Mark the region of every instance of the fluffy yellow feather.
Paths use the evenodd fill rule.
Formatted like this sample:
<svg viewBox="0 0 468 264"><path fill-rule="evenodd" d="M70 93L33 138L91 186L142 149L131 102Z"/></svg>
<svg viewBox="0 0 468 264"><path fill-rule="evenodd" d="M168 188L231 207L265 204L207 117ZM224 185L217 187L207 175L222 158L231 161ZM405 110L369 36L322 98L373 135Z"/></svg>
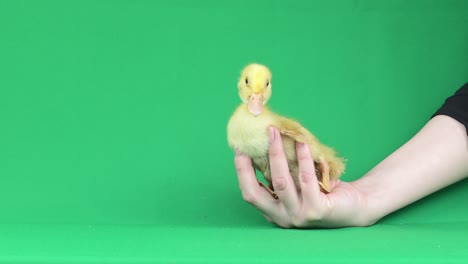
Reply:
<svg viewBox="0 0 468 264"><path fill-rule="evenodd" d="M325 192L330 192L332 187L332 181L339 178L345 170L344 158L338 157L335 150L325 145L320 143L318 139L298 122L294 120L280 115L270 110L266 105L272 94L272 75L269 69L263 65L254 63L246 66L242 71L238 83L238 92L242 102L236 109L229 120L227 127L228 146L243 153L251 158L254 168L260 171L269 184L268 188L274 196L269 163L269 135L268 130L270 126L276 127L280 131L290 171L298 190L300 190L298 175L298 165L295 146L295 141L308 144L314 161L321 189Z"/></svg>

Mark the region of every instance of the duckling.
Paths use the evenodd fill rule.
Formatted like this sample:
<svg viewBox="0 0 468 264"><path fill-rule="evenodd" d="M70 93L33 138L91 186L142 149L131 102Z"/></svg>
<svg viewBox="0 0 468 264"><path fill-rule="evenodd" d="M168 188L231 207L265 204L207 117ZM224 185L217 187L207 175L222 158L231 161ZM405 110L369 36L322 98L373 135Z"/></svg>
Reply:
<svg viewBox="0 0 468 264"><path fill-rule="evenodd" d="M237 150L250 157L254 168L262 173L269 186L257 181L262 185L276 198L272 184L269 160L269 148L270 142L268 130L271 126L275 127L280 131L284 149L290 171L297 189L300 191L298 175L298 164L295 146L295 141L308 144L314 162L321 191L327 193L331 191L333 180L338 179L343 173L345 169L345 159L339 157L334 149L323 144L310 132L297 121L273 112L266 105L272 94L272 75L269 69L264 65L253 63L248 65L242 70L238 83L238 93L242 102L234 111L227 124L227 139L230 147Z"/></svg>

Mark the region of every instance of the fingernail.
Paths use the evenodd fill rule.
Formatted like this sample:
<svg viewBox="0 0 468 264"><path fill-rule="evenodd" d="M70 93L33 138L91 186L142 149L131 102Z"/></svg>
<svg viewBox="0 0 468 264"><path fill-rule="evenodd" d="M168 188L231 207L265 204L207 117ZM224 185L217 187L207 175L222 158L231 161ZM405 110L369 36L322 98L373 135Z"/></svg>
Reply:
<svg viewBox="0 0 468 264"><path fill-rule="evenodd" d="M275 138L275 132L273 127L269 127L270 139L270 144L274 142Z"/></svg>

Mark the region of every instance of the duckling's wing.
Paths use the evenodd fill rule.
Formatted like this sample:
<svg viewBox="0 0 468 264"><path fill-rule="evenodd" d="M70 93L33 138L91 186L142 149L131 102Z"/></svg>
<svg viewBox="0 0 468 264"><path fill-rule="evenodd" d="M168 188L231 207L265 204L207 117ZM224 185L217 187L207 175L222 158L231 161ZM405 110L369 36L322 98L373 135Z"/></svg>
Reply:
<svg viewBox="0 0 468 264"><path fill-rule="evenodd" d="M297 142L310 144L313 139L312 140L313 137L311 133L306 129L298 122L294 120L287 118L281 118L279 124L280 133L283 135L290 137Z"/></svg>
<svg viewBox="0 0 468 264"><path fill-rule="evenodd" d="M296 141L303 143L309 144L313 156L318 167L316 172L319 179L319 184L322 191L327 193L331 191L330 172L330 167L328 163L323 156L319 153L318 146L318 140L305 128L298 122L291 119L285 118L281 118L280 125L280 130L283 135L290 137Z"/></svg>

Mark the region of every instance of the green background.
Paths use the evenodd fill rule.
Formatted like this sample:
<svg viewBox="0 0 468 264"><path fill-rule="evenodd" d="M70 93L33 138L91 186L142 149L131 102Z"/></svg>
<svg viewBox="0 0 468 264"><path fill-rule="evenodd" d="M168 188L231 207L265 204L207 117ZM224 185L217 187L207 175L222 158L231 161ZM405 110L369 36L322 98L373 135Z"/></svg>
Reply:
<svg viewBox="0 0 468 264"><path fill-rule="evenodd" d="M467 181L460 183L389 216L373 227L332 230L285 230L269 225L257 211L242 200L233 164L233 153L226 143L226 123L239 101L236 85L240 70L251 61L266 64L273 72L273 94L269 105L278 112L298 119L323 142L334 147L349 160L344 180L359 178L418 131L449 95L465 82L468 75L468 1L458 1L337 1L25 1L1 0L0 5L0 263L209 263L235 262L290 263L319 260L323 263L339 261L367 263L398 262L410 259L423 263L468 261Z"/></svg>

